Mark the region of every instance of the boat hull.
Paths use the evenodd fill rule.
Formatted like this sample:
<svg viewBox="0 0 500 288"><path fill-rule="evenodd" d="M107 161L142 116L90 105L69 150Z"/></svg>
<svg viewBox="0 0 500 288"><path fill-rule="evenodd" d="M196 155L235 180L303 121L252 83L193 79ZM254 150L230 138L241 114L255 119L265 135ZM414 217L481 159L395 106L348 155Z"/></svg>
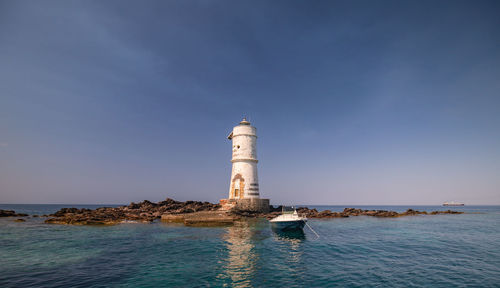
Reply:
<svg viewBox="0 0 500 288"><path fill-rule="evenodd" d="M305 221L303 220L298 220L296 221L281 221L271 222L272 229L282 231L292 231L301 230L303 229L305 225Z"/></svg>

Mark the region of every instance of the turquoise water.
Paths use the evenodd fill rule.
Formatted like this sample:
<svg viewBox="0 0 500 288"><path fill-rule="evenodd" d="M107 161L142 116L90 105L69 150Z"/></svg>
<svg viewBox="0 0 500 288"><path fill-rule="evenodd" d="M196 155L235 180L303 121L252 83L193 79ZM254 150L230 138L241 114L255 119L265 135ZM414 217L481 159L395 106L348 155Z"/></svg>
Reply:
<svg viewBox="0 0 500 288"><path fill-rule="evenodd" d="M217 228L195 228L172 224L124 224L110 227L51 225L43 224L43 218L28 218L26 222L18 223L12 218L0 218L0 287L262 287L288 286L293 287L334 287L338 286L361 287L500 287L500 206L469 207L455 209L464 210L468 214L406 217L390 219L366 217L355 217L326 220L310 220L310 224L320 236L320 239L306 229L304 234L291 234L279 235L273 232L266 221L255 221L231 227ZM0 209L10 209L31 214L46 214L71 205L0 205ZM372 208L404 211L410 206L367 207L357 206L364 209ZM410 207L419 210L442 210L444 207ZM344 206L322 207L318 209L342 210Z"/></svg>

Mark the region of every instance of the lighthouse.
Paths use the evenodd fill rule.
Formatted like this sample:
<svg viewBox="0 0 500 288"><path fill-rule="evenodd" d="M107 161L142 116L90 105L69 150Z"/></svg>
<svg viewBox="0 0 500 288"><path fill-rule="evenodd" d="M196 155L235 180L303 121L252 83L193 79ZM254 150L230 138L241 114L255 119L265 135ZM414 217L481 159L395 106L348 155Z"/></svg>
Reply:
<svg viewBox="0 0 500 288"><path fill-rule="evenodd" d="M250 125L250 123L244 118L233 130L229 135L227 139L232 140L232 170L230 182L229 199L237 199L260 198L257 171L257 164L256 143L257 141L256 128Z"/></svg>
<svg viewBox="0 0 500 288"><path fill-rule="evenodd" d="M229 195L228 199L222 199L221 204L227 209L234 209L253 211L258 211L265 212L269 210L269 199L261 199L257 171L257 152L256 148L257 140L256 127L255 129L245 117L239 124L235 126L227 138L232 141L232 168L229 186Z"/></svg>

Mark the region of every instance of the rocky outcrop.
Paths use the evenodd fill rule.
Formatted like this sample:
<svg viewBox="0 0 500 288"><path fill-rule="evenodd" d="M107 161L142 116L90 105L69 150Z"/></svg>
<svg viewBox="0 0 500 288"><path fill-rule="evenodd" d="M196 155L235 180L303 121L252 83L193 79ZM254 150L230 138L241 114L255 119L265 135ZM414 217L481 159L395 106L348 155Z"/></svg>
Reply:
<svg viewBox="0 0 500 288"><path fill-rule="evenodd" d="M21 213L17 213L13 210L1 210L0 208L0 217L24 217L29 215L27 214Z"/></svg>
<svg viewBox="0 0 500 288"><path fill-rule="evenodd" d="M462 214L465 212L453 211L449 210L443 211L435 211L431 212L421 211L410 209L404 212L399 213L394 211L382 210L365 210L353 208L346 208L341 212L333 212L329 210L326 210L319 212L315 209L310 209L306 207L302 207L297 209L298 213L305 216L309 218L338 218L354 216L362 216L385 217L394 217L411 216L422 215L453 214Z"/></svg>
<svg viewBox="0 0 500 288"><path fill-rule="evenodd" d="M333 212L329 210L318 211L317 209L310 209L306 207L301 207L296 209L300 215L309 218L323 219L334 218L344 218L354 216L362 216L385 217L398 217L407 216L426 215L449 214L461 214L465 212L447 210L445 211L437 211L429 212L410 209L404 212L400 213L394 211L380 210L365 210L353 208L346 208L341 212ZM277 207L272 207L270 213L254 213L250 211L232 211L232 214L242 217L246 217L250 218L257 217L261 217L271 219L281 214L282 206Z"/></svg>
<svg viewBox="0 0 500 288"><path fill-rule="evenodd" d="M435 211L428 213L432 215L443 214L462 214L465 212L455 211L450 210L447 210L443 211Z"/></svg>
<svg viewBox="0 0 500 288"><path fill-rule="evenodd" d="M49 215L52 218L46 219L44 223L57 224L96 225L111 225L126 221L145 222L151 222L159 218L164 214L183 214L204 211L211 211L218 210L221 206L207 202L191 201L182 202L167 198L166 200L156 203L146 200L137 204L133 202L126 206L114 207L103 207L93 210L91 209L63 208L53 214Z"/></svg>
<svg viewBox="0 0 500 288"><path fill-rule="evenodd" d="M281 214L282 208L281 206L276 207L270 206L270 213L260 213L252 211L246 211L238 210L226 211L220 210L221 206L207 202L191 201L182 202L167 198L166 200L156 203L145 200L139 203L131 203L127 206L113 207L103 207L94 209L63 208L53 214L49 215L49 219L45 220L45 223L58 224L93 225L111 225L123 222L144 222L148 223L160 218L164 221L169 222L184 222L185 225L192 224L212 225L214 223L226 223L246 218L264 218L271 219ZM354 216L395 217L421 215L454 214L461 214L462 212L448 210L428 212L409 209L407 211L400 213L394 211L380 210L365 210L353 208L346 208L341 212L334 212L329 210L319 211L316 209L310 209L306 207L297 208L298 213L309 218L327 219L332 218L342 218ZM12 214L14 211L6 211L15 216L21 216L21 214ZM5 214L4 209L0 212Z"/></svg>

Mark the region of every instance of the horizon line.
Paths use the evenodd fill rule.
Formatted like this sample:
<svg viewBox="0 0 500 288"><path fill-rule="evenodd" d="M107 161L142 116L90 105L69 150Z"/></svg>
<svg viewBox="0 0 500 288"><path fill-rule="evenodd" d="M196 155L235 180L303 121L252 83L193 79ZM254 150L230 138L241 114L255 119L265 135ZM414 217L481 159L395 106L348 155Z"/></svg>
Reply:
<svg viewBox="0 0 500 288"><path fill-rule="evenodd" d="M269 204L272 206L324 206L385 206L443 206L442 204L351 204L342 203L340 204L289 204L291 205L285 204ZM92 206L101 205L117 205L126 206L130 204L120 203L0 203L0 205L94 205ZM500 206L500 202L496 204L466 204L463 206ZM185 200L187 201L177 201L180 202L192 201L201 202L208 202L213 203L209 201ZM445 206L443 207L464 207L462 206ZM133 202L134 203L140 203L146 200L141 200L143 201ZM161 201L155 202L148 200L153 203L163 202Z"/></svg>

